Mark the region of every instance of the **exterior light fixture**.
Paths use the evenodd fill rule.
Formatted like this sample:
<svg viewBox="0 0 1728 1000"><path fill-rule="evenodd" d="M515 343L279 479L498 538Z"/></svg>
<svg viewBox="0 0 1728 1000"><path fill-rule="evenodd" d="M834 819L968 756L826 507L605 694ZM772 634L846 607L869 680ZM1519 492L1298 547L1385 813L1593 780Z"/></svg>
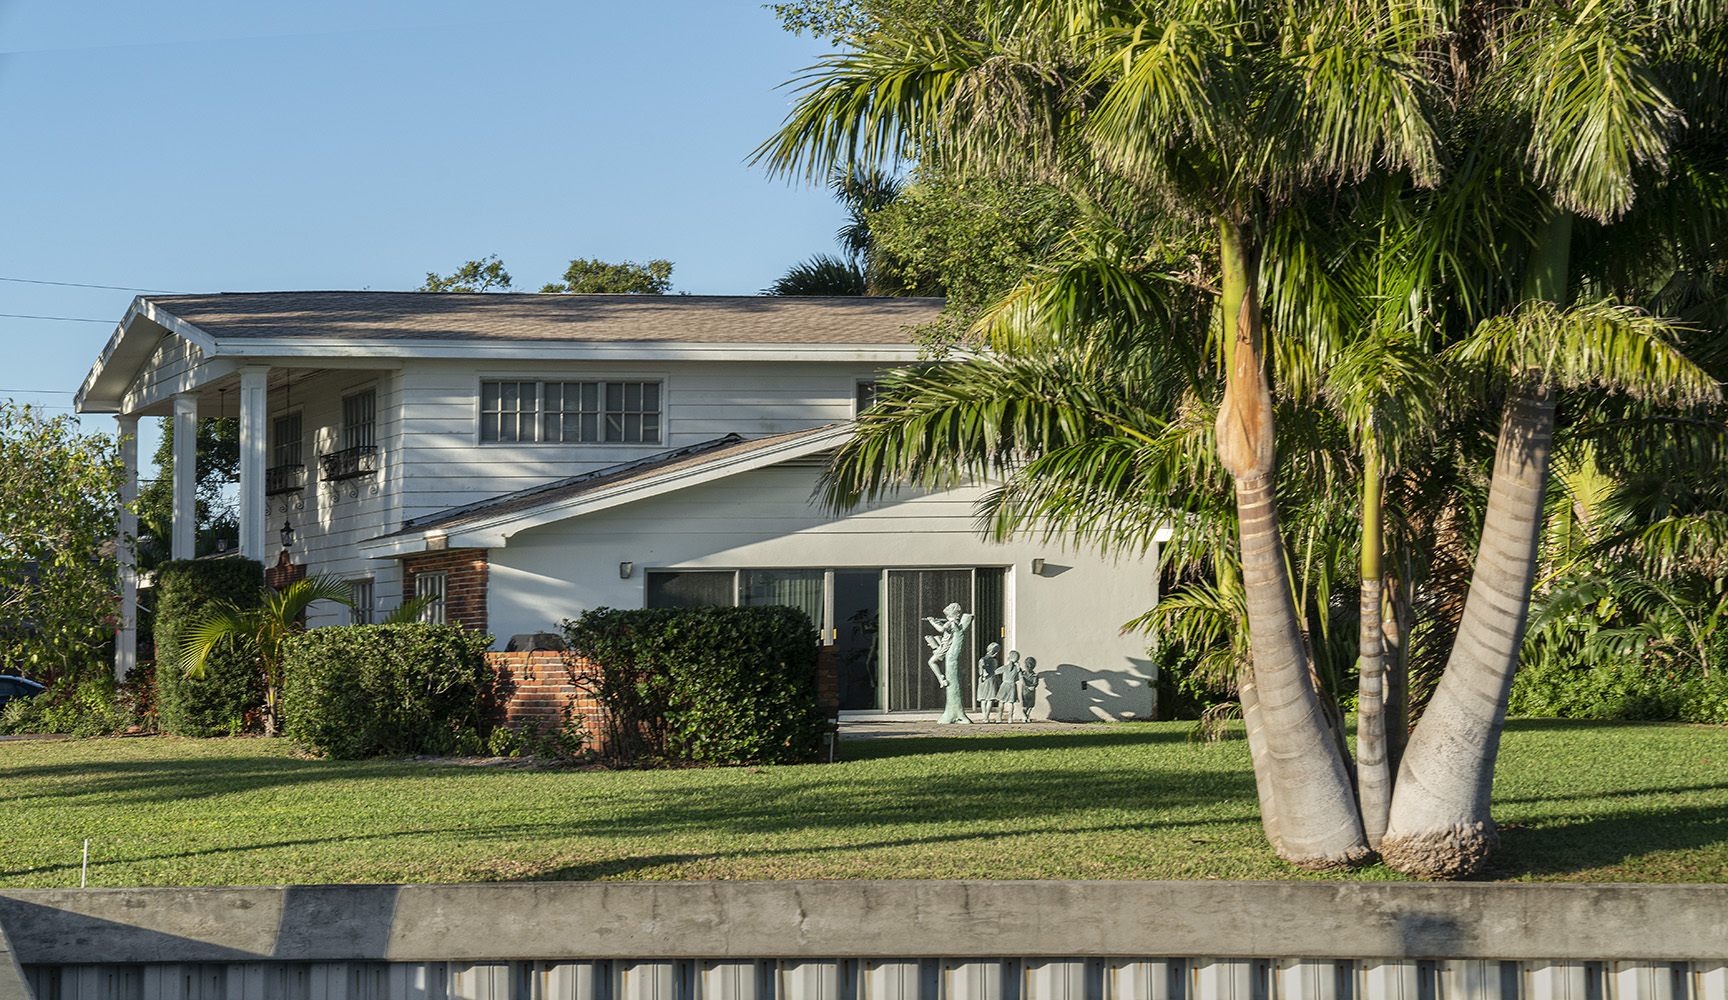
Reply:
<svg viewBox="0 0 1728 1000"><path fill-rule="evenodd" d="M282 547L285 549L291 547L294 541L294 530L290 522L285 520L279 534Z"/></svg>
<svg viewBox="0 0 1728 1000"><path fill-rule="evenodd" d="M619 573L621 579L631 579L633 571L633 563L629 561L621 561L619 565Z"/></svg>
<svg viewBox="0 0 1728 1000"><path fill-rule="evenodd" d="M1042 576L1044 572L1045 562L1044 558L1034 558L1031 563L1031 568L1033 575Z"/></svg>

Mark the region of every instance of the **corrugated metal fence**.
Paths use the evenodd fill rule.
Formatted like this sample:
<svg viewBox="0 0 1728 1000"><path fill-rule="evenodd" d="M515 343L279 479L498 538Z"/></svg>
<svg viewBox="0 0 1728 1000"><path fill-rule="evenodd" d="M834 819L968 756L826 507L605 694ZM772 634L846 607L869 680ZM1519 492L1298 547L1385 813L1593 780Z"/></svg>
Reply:
<svg viewBox="0 0 1728 1000"><path fill-rule="evenodd" d="M1386 961L1187 959L1030 959L987 961L960 959L734 960L693 959L672 961L247 963L26 966L24 974L37 1000L1355 1000L1728 1000L1728 966L1723 963L1617 962Z"/></svg>
<svg viewBox="0 0 1728 1000"><path fill-rule="evenodd" d="M1728 1000L1728 886L1434 885L1370 883L903 882L611 883L0 891L0 1000Z"/></svg>

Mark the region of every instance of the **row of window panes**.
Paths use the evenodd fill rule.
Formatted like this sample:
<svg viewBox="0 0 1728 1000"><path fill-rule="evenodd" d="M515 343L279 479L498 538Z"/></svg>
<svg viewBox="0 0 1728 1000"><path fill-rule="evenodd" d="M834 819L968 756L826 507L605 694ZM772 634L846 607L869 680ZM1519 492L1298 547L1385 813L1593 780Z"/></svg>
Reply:
<svg viewBox="0 0 1728 1000"><path fill-rule="evenodd" d="M481 383L480 440L485 443L566 442L660 443L660 382L577 382L485 381Z"/></svg>
<svg viewBox="0 0 1728 1000"><path fill-rule="evenodd" d="M738 570L649 571L646 576L646 605L650 608L717 606L760 606L787 605L805 611L817 629L825 629L825 571L820 569L752 569Z"/></svg>

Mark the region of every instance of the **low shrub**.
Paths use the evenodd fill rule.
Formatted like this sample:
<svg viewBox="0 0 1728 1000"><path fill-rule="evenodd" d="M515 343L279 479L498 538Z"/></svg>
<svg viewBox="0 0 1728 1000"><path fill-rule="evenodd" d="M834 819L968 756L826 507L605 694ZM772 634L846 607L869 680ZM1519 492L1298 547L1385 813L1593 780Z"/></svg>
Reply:
<svg viewBox="0 0 1728 1000"><path fill-rule="evenodd" d="M1719 664L1709 677L1695 680L1688 687L1685 699L1680 708L1680 718L1687 722L1728 725L1728 675Z"/></svg>
<svg viewBox="0 0 1728 1000"><path fill-rule="evenodd" d="M322 756L343 759L409 754L478 755L486 750L487 712L493 693L494 673L484 657L491 637L474 635L452 625L406 624L320 628L290 638L285 642L284 727L286 734Z"/></svg>
<svg viewBox="0 0 1728 1000"><path fill-rule="evenodd" d="M265 700L256 651L247 643L226 640L209 656L203 678L189 677L172 663L180 636L191 622L216 602L227 601L244 608L257 605L264 585L262 564L255 560L234 558L213 560L183 560L168 562L156 570L154 637L160 663L156 678L156 706L161 729L180 736L232 735L245 730L260 714Z"/></svg>
<svg viewBox="0 0 1728 1000"><path fill-rule="evenodd" d="M572 678L590 687L607 711L607 752L624 760L644 757L715 764L758 762L791 763L815 760L826 726L815 685L816 632L808 616L795 608L771 606L631 610L597 609L562 624L570 660L585 658L594 672Z"/></svg>
<svg viewBox="0 0 1728 1000"><path fill-rule="evenodd" d="M79 681L71 677L63 677L36 697L10 701L0 713L0 734L64 734L80 737L94 737L122 732L135 724L136 718L111 675L98 674Z"/></svg>
<svg viewBox="0 0 1728 1000"><path fill-rule="evenodd" d="M1515 677L1508 710L1510 715L1598 720L1669 721L1680 719L1695 679L1662 666L1650 667L1633 660L1585 665L1573 665L1551 660L1523 664Z"/></svg>

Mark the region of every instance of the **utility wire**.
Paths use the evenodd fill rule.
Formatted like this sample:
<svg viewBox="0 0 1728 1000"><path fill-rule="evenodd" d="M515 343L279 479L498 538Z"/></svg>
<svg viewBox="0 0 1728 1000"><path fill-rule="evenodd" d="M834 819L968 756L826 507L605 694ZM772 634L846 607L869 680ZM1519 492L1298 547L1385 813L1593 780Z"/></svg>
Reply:
<svg viewBox="0 0 1728 1000"><path fill-rule="evenodd" d="M0 388L0 392L8 393L49 394L60 394L75 395L76 393L70 390L50 390L28 389L6 389Z"/></svg>
<svg viewBox="0 0 1728 1000"><path fill-rule="evenodd" d="M101 319L22 314L0 313L0 317L21 319L65 321L100 323L113 323L116 321L109 319Z"/></svg>
<svg viewBox="0 0 1728 1000"><path fill-rule="evenodd" d="M161 294L175 294L166 290L96 284L7 277L0 276L0 281L37 284L54 286L147 292Z"/></svg>

